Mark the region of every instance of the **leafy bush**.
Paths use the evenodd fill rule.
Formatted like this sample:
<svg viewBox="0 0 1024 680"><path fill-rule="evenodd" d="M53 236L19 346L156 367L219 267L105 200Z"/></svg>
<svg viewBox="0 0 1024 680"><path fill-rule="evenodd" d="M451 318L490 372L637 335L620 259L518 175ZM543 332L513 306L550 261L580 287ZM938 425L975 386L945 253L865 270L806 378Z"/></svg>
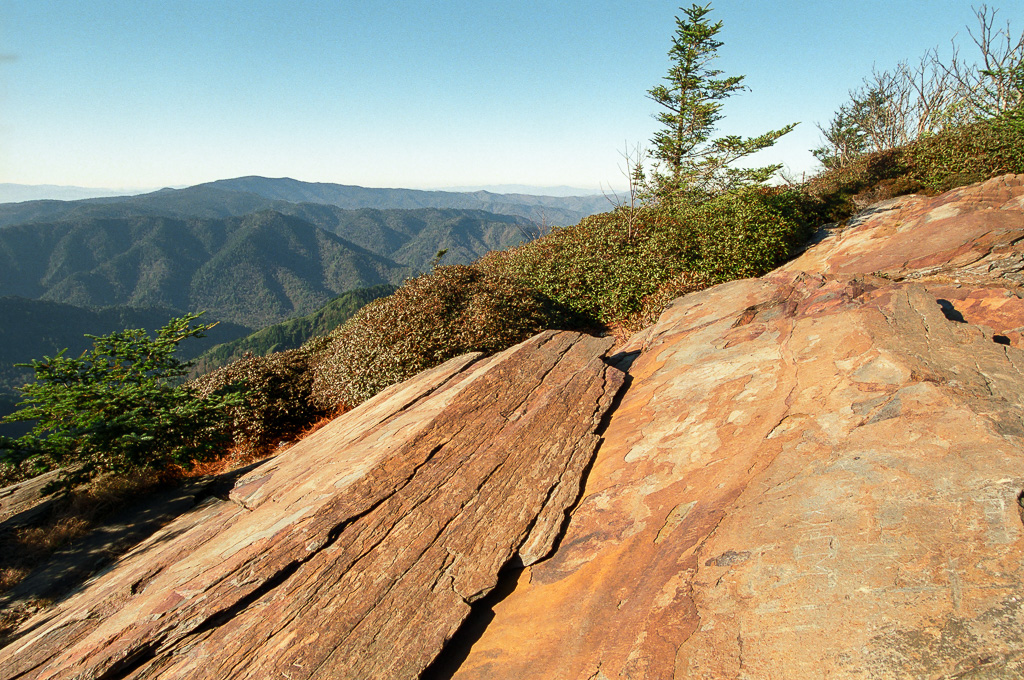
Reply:
<svg viewBox="0 0 1024 680"><path fill-rule="evenodd" d="M242 401L228 407L229 421L226 425L236 446L248 452L258 454L267 452L276 442L293 435L323 413L312 404L312 375L309 371L309 350L298 349L275 353L264 357L248 356L192 381L189 386L200 396L205 398L238 386L244 386L244 395Z"/></svg>
<svg viewBox="0 0 1024 680"><path fill-rule="evenodd" d="M906 146L862 156L844 167L828 170L809 180L804 188L810 197L819 203L817 210L823 220L841 221L871 203L891 197L920 191L938 193L1003 174L1024 172L1024 119L1020 109L959 128L949 128L934 136L921 138Z"/></svg>
<svg viewBox="0 0 1024 680"><path fill-rule="evenodd" d="M664 231L654 226L664 215L650 208L638 208L635 221L640 227L631 234L625 223L627 218L624 209L588 217L575 226L559 229L540 239L508 251L488 254L479 264L485 270L512 277L589 319L607 323L638 311L642 297L656 291L658 283L676 273L673 252L655 252L649 247L652 235Z"/></svg>
<svg viewBox="0 0 1024 680"><path fill-rule="evenodd" d="M314 340L306 349L315 355L311 361L313 374L313 404L326 411L332 411L341 404L354 406L386 387L469 351L495 352L513 345L546 328L557 327L570 323L570 315L535 290L502 273L488 272L474 266L448 266L409 280L394 295L371 302L339 329L326 338Z"/></svg>
<svg viewBox="0 0 1024 680"><path fill-rule="evenodd" d="M203 399L180 381L189 366L174 357L176 346L186 338L200 337L211 325L191 326L198 315L194 314L171 320L151 338L144 330L127 330L100 337L92 336L94 347L77 358L67 358L64 353L31 362L36 381L22 388L24 399L18 411L3 420L10 422L37 421L30 432L17 440L0 440L0 463L9 469L29 464L36 473L55 468L65 469L58 487L66 488L105 472L123 474L138 470L160 470L175 464L188 468L193 462L219 454L227 440L225 422L227 409L238 402L239 395L229 391L214 393Z"/></svg>
<svg viewBox="0 0 1024 680"><path fill-rule="evenodd" d="M665 304L666 291L686 292L732 278L761 275L785 260L802 244L808 224L805 197L797 191L753 186L694 201L683 198L635 209L627 207L588 218L575 226L557 230L545 237L504 253L491 253L479 263L484 269L508 274L578 313L605 324L620 324L634 330L655 315L654 307Z"/></svg>
<svg viewBox="0 0 1024 680"><path fill-rule="evenodd" d="M978 123L951 130L931 138L924 138L904 150L910 177L930 192L937 193L1003 174L1024 172L1024 110L1018 109Z"/></svg>
<svg viewBox="0 0 1024 680"><path fill-rule="evenodd" d="M714 283L762 275L784 262L803 244L809 231L810 215L805 197L796 191L762 186L750 186L737 191L720 194L706 201L683 203L675 208L679 228L673 235L682 253L684 270L708 275Z"/></svg>

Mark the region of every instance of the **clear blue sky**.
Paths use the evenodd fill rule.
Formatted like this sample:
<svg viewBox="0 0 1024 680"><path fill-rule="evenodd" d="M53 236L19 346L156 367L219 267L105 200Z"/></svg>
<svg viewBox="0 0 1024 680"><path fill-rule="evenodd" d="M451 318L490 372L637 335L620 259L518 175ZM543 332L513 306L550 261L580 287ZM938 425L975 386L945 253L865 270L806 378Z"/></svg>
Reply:
<svg viewBox="0 0 1024 680"><path fill-rule="evenodd" d="M424 0L0 0L0 163L0 182L111 187L177 186L249 174L371 186L433 187L498 184L567 185L591 189L622 184L620 152L628 145L647 142L655 128L653 104L644 93L667 72L667 49L680 3L649 0L610 1ZM755 134L796 120L803 123L763 160L783 162L799 173L815 165L808 151L820 138L814 123L825 121L875 64L884 69L938 45L948 54L949 39L958 33L968 55L966 26L975 24L970 3L939 0L776 1L717 0L712 17L724 21L720 66L728 75L745 74L751 91L730 99L721 133ZM999 16L1024 31L1024 0L1002 0Z"/></svg>

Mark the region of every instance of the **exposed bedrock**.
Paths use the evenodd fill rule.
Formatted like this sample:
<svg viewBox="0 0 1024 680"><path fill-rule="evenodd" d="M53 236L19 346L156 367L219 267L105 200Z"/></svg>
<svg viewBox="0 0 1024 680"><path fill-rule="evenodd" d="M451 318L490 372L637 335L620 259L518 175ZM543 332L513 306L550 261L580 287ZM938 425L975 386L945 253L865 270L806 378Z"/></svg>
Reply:
<svg viewBox="0 0 1024 680"><path fill-rule="evenodd" d="M802 256L765 277L726 284L678 299L652 327L614 351L610 340L550 331L490 359L465 356L390 389L244 477L226 500L204 505L145 543L70 599L27 623L16 642L0 651L0 678L459 678L639 679L1016 678L1024 677L1024 412L1024 299L1024 176L1007 176L935 197L905 197L874 206L843 227L831 228Z"/></svg>
<svg viewBox="0 0 1024 680"><path fill-rule="evenodd" d="M494 607L494 618L455 678L1019 678L1024 676L1024 533L1018 496L1024 490L1022 304L1019 285L1024 177L1007 177L933 198L905 198L877 207L779 271L758 280L738 281L680 299L635 344L643 351L630 368L632 383L611 420L583 496L555 556L522 572L515 592Z"/></svg>
<svg viewBox="0 0 1024 680"><path fill-rule="evenodd" d="M579 497L581 475L593 457L601 420L623 382L623 374L602 360L612 341L567 333L546 333L493 358L461 357L378 396L242 479L226 501L208 505L172 524L59 608L26 624L28 631L0 653L0 678L417 678L479 599L496 585L499 570L511 560L528 565L547 555L562 528L567 510Z"/></svg>

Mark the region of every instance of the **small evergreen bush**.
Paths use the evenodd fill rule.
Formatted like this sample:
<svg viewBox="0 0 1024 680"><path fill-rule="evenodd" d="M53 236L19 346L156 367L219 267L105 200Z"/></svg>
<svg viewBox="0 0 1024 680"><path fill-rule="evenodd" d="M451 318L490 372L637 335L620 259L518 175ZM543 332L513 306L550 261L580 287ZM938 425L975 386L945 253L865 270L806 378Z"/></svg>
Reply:
<svg viewBox="0 0 1024 680"><path fill-rule="evenodd" d="M212 325L192 325L197 313L168 321L152 338L142 329L127 330L93 338L93 347L74 359L60 354L31 362L36 381L22 388L24 399L16 412L2 419L6 422L35 421L32 431L18 439L0 439L0 465L9 471L30 469L35 474L62 467L63 471L56 489L66 489L106 472L122 475L138 471L161 471L173 465L185 467L220 454L229 439L226 426L227 410L242 399L233 389L213 392L203 399L181 381L189 366L174 356L177 345L189 337L201 337Z"/></svg>

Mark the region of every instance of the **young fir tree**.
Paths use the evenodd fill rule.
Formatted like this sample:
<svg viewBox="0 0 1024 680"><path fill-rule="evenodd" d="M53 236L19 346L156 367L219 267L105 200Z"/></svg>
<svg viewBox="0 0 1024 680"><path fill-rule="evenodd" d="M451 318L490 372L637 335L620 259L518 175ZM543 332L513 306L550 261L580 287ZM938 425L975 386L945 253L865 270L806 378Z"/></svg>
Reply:
<svg viewBox="0 0 1024 680"><path fill-rule="evenodd" d="M151 338L143 329L127 330L104 336L91 336L94 347L75 359L63 353L31 362L36 381L22 388L24 399L17 412L3 418L1 422L35 422L32 431L16 441L0 437L0 465L30 464L38 472L59 468L64 469L60 481L49 490L65 489L103 473L123 474L138 470L160 470L175 464L185 466L221 453L230 441L230 407L241 403L241 394L232 387L200 399L188 385L181 383L190 365L175 358L176 345L190 337L201 337L212 325L191 325L199 315L191 314L171 320Z"/></svg>
<svg viewBox="0 0 1024 680"><path fill-rule="evenodd" d="M672 62L664 83L649 89L649 97L665 109L654 116L663 126L652 139L654 157L663 164L654 173L654 192L662 197L683 192L712 194L767 180L780 168L781 164L757 168L732 168L735 161L770 146L794 128L795 123L750 139L734 135L711 139L722 116L721 110L724 100L736 92L746 89L742 84L744 76L720 77L723 73L711 66L723 43L716 39L723 22L711 23L708 17L712 7L695 5L682 9L685 18L676 17L677 28L668 54Z"/></svg>

